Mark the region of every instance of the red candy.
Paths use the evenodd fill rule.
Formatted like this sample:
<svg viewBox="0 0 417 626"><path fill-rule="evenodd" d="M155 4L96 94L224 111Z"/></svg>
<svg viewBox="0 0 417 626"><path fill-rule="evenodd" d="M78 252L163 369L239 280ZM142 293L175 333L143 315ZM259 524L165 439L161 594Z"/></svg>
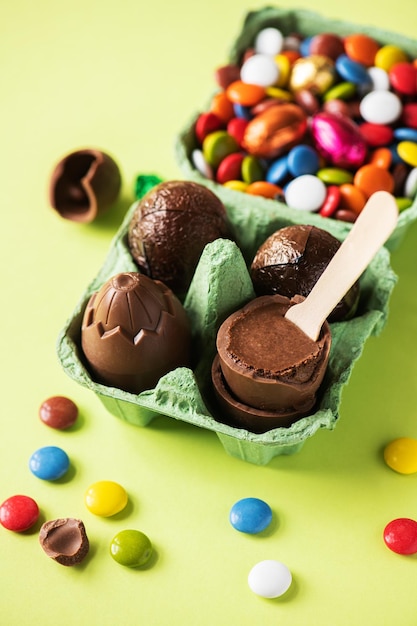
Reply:
<svg viewBox="0 0 417 626"><path fill-rule="evenodd" d="M389 72L390 81L393 88L401 94L408 96L413 96L417 94L417 68L412 63L406 62L402 62L394 65Z"/></svg>
<svg viewBox="0 0 417 626"><path fill-rule="evenodd" d="M359 125L360 132L363 137L370 147L374 147L385 146L391 143L393 139L394 135L392 128L388 126L367 122L365 122Z"/></svg>
<svg viewBox="0 0 417 626"><path fill-rule="evenodd" d="M222 129L224 125L224 123L215 113L211 112L207 112L201 114L198 118L195 126L195 130L196 136L199 142L202 143L206 136L212 132Z"/></svg>
<svg viewBox="0 0 417 626"><path fill-rule="evenodd" d="M416 101L411 103L406 103L403 108L402 115L401 119L406 126L417 129L417 105Z"/></svg>
<svg viewBox="0 0 417 626"><path fill-rule="evenodd" d="M248 120L241 118L232 118L227 125L227 130L228 134L232 136L240 146L242 143L245 131L248 124Z"/></svg>
<svg viewBox="0 0 417 626"><path fill-rule="evenodd" d="M29 529L31 527L36 523L39 517L39 509L37 504L31 497L23 495L15 495L4 501L0 506L0 522L5 529L17 532L22 532Z"/></svg>
<svg viewBox="0 0 417 626"><path fill-rule="evenodd" d="M399 518L391 521L384 529L383 536L385 543L389 549L398 554L409 555L417 553L417 521L409 518Z"/></svg>
<svg viewBox="0 0 417 626"><path fill-rule="evenodd" d="M216 179L218 183L223 184L228 181L233 180L239 180L241 177L241 168L242 162L244 158L244 154L240 153L232 153L225 157L221 162L217 170Z"/></svg>
<svg viewBox="0 0 417 626"><path fill-rule="evenodd" d="M333 215L337 209L340 201L340 190L339 186L335 185L329 185L327 189L327 195L325 200L319 212L322 217L329 217Z"/></svg>

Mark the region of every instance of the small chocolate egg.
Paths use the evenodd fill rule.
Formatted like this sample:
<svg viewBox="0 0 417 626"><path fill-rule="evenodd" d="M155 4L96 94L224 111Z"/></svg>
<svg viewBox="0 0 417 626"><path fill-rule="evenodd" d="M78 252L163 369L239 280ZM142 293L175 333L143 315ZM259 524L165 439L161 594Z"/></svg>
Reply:
<svg viewBox="0 0 417 626"><path fill-rule="evenodd" d="M250 269L251 276L255 290L258 296L279 294L291 298L296 295L307 296L340 246L339 240L325 230L309 225L293 225L282 228L271 235L260 247L255 256ZM338 321L351 317L354 313L358 304L359 292L359 281L357 281L338 304L328 318L330 322Z"/></svg>
<svg viewBox="0 0 417 626"><path fill-rule="evenodd" d="M307 89L316 94L323 94L334 84L335 78L335 70L334 63L329 57L321 55L313 55L301 58L296 60L293 66L290 81L290 88L294 92Z"/></svg>
<svg viewBox="0 0 417 626"><path fill-rule="evenodd" d="M139 201L130 223L128 233L128 244L134 260L142 272L151 278L162 281L180 297L184 296L188 288L205 245L219 238L230 238L231 233L224 205L214 193L202 185L187 181L169 181L161 183L152 189Z"/></svg>
<svg viewBox="0 0 417 626"><path fill-rule="evenodd" d="M83 318L81 332L81 345L88 368L94 380L105 385L115 387L135 394L154 387L161 376L177 367L190 366L191 356L191 336L189 320L181 303L169 288L161 282L153 280L142 274L134 272L119 273L108 280L99 291L93 294L87 304Z"/></svg>
<svg viewBox="0 0 417 626"><path fill-rule="evenodd" d="M317 150L324 158L337 167L348 168L356 168L361 166L364 162L367 155L367 145L359 130L358 125L349 118L343 115L336 114L329 112L320 112L313 116L310 127L310 130Z"/></svg>
<svg viewBox="0 0 417 626"><path fill-rule="evenodd" d="M244 135L242 145L250 154L262 158L273 158L281 154L301 140L305 133L307 128L307 119L306 115L300 106L292 103L281 103L268 108L248 122Z"/></svg>

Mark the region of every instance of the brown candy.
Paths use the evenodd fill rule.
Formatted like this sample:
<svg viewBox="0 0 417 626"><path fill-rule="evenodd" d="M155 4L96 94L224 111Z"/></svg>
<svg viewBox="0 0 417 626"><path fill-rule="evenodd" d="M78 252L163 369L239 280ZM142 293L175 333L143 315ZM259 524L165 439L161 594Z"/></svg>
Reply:
<svg viewBox="0 0 417 626"><path fill-rule="evenodd" d="M161 282L153 280L142 274L131 272L117 274L105 283L97 293L93 294L88 303L84 314L81 331L81 346L90 371L97 382L137 394L156 385L160 377L177 367L190 365L191 357L191 335L189 322L185 311L180 302L169 288Z"/></svg>
<svg viewBox="0 0 417 626"><path fill-rule="evenodd" d="M42 547L46 554L57 562L65 566L73 566L81 563L88 553L89 549L89 542L83 522L80 520L72 518L61 518L46 522L42 525L39 535L39 540Z"/></svg>
<svg viewBox="0 0 417 626"><path fill-rule="evenodd" d="M202 185L187 181L168 181L158 185L145 195L139 203L132 217L128 232L128 243L133 258L141 271L152 278L162 281L180 297L184 296L188 288L205 245L219 238L230 238L230 230L224 205L215 194Z"/></svg>
<svg viewBox="0 0 417 626"><path fill-rule="evenodd" d="M251 120L246 127L242 144L245 149L251 154L263 158L272 158L281 154L301 140L305 133L307 128L307 118L303 110L298 105L291 103L285 103L271 106Z"/></svg>
<svg viewBox="0 0 417 626"><path fill-rule="evenodd" d="M92 149L84 149L72 153L63 158L56 166L51 176L49 192L51 205L63 218L78 222L92 222L97 216L110 208L118 198L121 186L121 176L118 166L110 156L98 150Z"/></svg>
<svg viewBox="0 0 417 626"><path fill-rule="evenodd" d="M345 52L343 40L338 35L331 33L321 33L314 36L311 40L309 48L309 55L319 55L327 57L335 61L339 56Z"/></svg>

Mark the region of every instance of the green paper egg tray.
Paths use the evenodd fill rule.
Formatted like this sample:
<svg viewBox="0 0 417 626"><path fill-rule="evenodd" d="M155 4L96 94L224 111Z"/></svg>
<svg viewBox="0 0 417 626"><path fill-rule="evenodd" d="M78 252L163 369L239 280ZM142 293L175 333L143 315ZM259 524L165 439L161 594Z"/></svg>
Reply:
<svg viewBox="0 0 417 626"><path fill-rule="evenodd" d="M245 246L247 237L251 237L253 230L259 231L259 245L266 222L279 228L284 222L297 223L308 223L327 230L339 239L344 239L351 228L352 224L329 218L325 218L316 213L295 210L278 201L250 195L230 189L204 177L194 166L191 159L192 151L198 147L193 129L199 114L210 109L206 106L194 113L176 139L175 148L177 162L185 178L203 184L215 192L228 209L229 215L242 237L241 245ZM241 30L231 48L227 62L236 63L241 59L244 51L253 44L258 32L267 27L276 27L286 34L297 32L305 36L312 36L319 33L330 32L344 36L357 32L364 32L383 44L394 44L410 54L411 58L417 58L417 41L406 37L370 26L329 19L311 11L266 7L260 10L248 13L245 19ZM397 249L409 226L417 217L417 198L414 198L413 204L401 212L396 229L389 238L386 247L391 250ZM222 59L216 64L221 65Z"/></svg>
<svg viewBox="0 0 417 626"><path fill-rule="evenodd" d="M291 220L264 220L254 228L245 233L245 248L241 248L233 241L219 239L205 247L184 302L192 327L194 352L197 357L196 369L178 368L162 377L155 388L136 395L96 383L91 377L85 364L80 346L82 316L89 297L110 277L122 271L138 271L127 246L127 231L136 203L130 209L112 243L102 267L82 295L72 314L59 335L57 346L58 357L66 373L77 382L95 393L110 413L136 426L147 426L161 414L216 433L227 453L233 456L258 465L268 464L276 455L292 454L300 450L304 442L320 428L333 429L338 421L342 390L348 380L355 362L359 358L368 337L379 334L385 323L388 313L388 302L397 278L390 266L390 254L384 247L380 250L361 278L361 295L357 315L349 321L332 324L332 345L329 362L316 411L286 428L280 427L260 435L222 423L222 417L217 411L211 387L210 369L215 352L215 341L218 328L226 317L255 296L247 267L256 252L259 239L264 240L278 227L291 224ZM142 195L159 181L155 176L142 176L138 179Z"/></svg>

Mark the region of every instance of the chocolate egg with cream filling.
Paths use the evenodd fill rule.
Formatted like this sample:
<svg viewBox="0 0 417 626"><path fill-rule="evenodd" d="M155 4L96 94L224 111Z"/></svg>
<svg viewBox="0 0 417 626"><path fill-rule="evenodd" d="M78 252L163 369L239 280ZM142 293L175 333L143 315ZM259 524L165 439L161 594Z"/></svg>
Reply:
<svg viewBox="0 0 417 626"><path fill-rule="evenodd" d="M161 183L151 190L139 201L130 223L128 233L128 244L133 258L141 271L148 276L163 282L181 297L186 293L205 245L219 238L230 238L231 234L225 208L220 199L211 191L202 185L193 182L176 180Z"/></svg>
<svg viewBox="0 0 417 626"><path fill-rule="evenodd" d="M179 300L167 286L159 281L155 281L144 275L136 272L124 272L116 275L108 280L99 291L93 294L87 304L83 318L81 332L81 346L92 378L97 382L137 394L156 385L160 377L178 367L191 365L191 333L189 321L185 310Z"/></svg>
<svg viewBox="0 0 417 626"><path fill-rule="evenodd" d="M340 246L341 242L328 232L322 229L309 225L291 225L278 230L271 235L259 248L251 264L250 273L257 296L279 294L291 298L296 295L307 296ZM352 317L356 310L359 298L359 281L357 281L338 304L328 318L330 322L338 321Z"/></svg>

